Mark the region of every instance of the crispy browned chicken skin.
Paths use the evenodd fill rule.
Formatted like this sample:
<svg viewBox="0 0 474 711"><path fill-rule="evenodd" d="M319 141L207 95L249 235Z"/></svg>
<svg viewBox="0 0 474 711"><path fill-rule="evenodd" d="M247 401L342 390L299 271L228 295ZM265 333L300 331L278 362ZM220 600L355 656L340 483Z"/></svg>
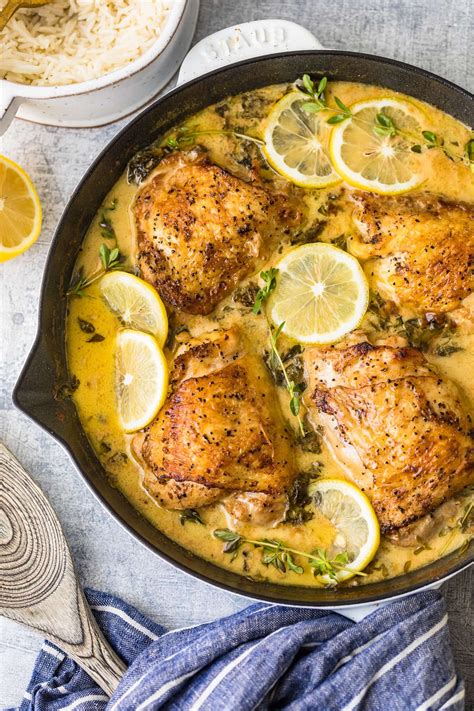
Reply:
<svg viewBox="0 0 474 711"><path fill-rule="evenodd" d="M283 517L287 502L285 494L293 482L296 473L290 446L290 437L285 428L269 376L260 358L247 352L238 332L234 329L210 333L206 340L191 346L176 358L172 373L170 394L160 414L144 434L135 438L134 447L145 466L144 485L163 507L178 509L203 506L225 499L228 510L239 519L245 518L247 513L252 511L260 522Z"/></svg>
<svg viewBox="0 0 474 711"><path fill-rule="evenodd" d="M304 356L308 387L306 401L312 422L323 425L328 443L353 480L371 499L383 531L399 528L419 518L474 481L474 441L471 421L464 409L454 383L440 377L427 362L421 352L412 348L377 346L364 342L349 347L311 348L306 350Z"/></svg>
<svg viewBox="0 0 474 711"><path fill-rule="evenodd" d="M266 258L275 246L275 239L282 237L299 218L282 194L273 194L258 184L245 182L212 163L202 154L191 152L174 154L164 159L138 194L133 209L137 229L138 249L138 262L145 279L154 286L169 305L192 314L206 314L211 312L222 298L233 289L240 280L258 268L260 260Z"/></svg>
<svg viewBox="0 0 474 711"><path fill-rule="evenodd" d="M411 196L385 197L365 192L354 192L351 197L355 203L354 220L361 234L350 241L350 252L360 259L366 260L365 269L373 288L385 298L400 306L406 306L419 315L429 312L446 313L458 307L463 299L474 291L474 206L449 201L427 193Z"/></svg>

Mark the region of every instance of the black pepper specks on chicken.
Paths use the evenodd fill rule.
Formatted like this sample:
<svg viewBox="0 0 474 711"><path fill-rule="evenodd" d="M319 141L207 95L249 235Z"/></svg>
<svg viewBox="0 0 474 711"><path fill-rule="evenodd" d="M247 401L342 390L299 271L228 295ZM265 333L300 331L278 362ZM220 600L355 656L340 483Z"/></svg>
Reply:
<svg viewBox="0 0 474 711"><path fill-rule="evenodd" d="M200 342L190 346L176 358L171 375L171 393L157 418L146 431L134 439L134 450L145 465L144 486L167 508L184 508L204 506L217 501L229 502L229 508L242 519L244 506L252 506L255 521L259 519L257 509L268 518L272 511L282 519L287 505L286 492L290 489L296 475L290 435L286 430L276 397L271 398L272 384L261 358L248 352L237 329L213 332ZM244 498L248 493L261 495Z"/></svg>
<svg viewBox="0 0 474 711"><path fill-rule="evenodd" d="M451 381L441 378L419 350L407 347L373 346L365 341L348 347L308 348L304 355L306 375L308 382L305 400L312 423L323 425L326 438L335 454L353 480L371 499L383 531L397 529L433 510L448 498L474 482L474 440L471 435L472 422L465 410L456 387Z"/></svg>
<svg viewBox="0 0 474 711"><path fill-rule="evenodd" d="M299 213L293 209L285 195L271 192L259 184L246 182L210 162L204 154L178 152L164 159L138 193L133 209L137 229L138 261L143 277L157 289L164 301L174 308L193 314L209 314L224 296L233 290L244 277L256 271L282 238L286 236L299 221Z"/></svg>
<svg viewBox="0 0 474 711"><path fill-rule="evenodd" d="M399 306L409 306L418 316L428 312L446 313L458 307L464 299L474 291L474 206L466 203L454 202L426 193L415 195L387 197L365 192L353 192L351 198L355 204L353 219L360 233L350 241L349 251L361 260L368 260L365 267L372 288L384 297Z"/></svg>

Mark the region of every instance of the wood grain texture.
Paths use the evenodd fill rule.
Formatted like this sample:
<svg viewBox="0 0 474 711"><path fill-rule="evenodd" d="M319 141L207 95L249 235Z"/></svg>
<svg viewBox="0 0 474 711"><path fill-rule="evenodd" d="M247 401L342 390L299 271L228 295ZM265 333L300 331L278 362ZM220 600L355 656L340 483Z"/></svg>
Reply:
<svg viewBox="0 0 474 711"><path fill-rule="evenodd" d="M0 12L0 30L1 32L17 10L21 8L27 8L38 7L46 4L52 0L9 0L2 8Z"/></svg>
<svg viewBox="0 0 474 711"><path fill-rule="evenodd" d="M173 568L135 541L103 508L86 487L63 448L12 406L11 392L35 337L39 294L44 264L55 226L71 193L94 158L127 121L97 129L63 129L37 125L16 120L0 142L0 152L17 161L29 172L36 184L44 209L43 230L38 242L25 255L0 266L0 437L20 459L53 503L69 542L80 578L85 584L119 595L164 626L174 628L203 623L245 607L249 601L206 585ZM471 41L474 0L340 0L332 3L322 0L202 0L194 43L214 31L236 23L272 17L293 20L308 28L329 48L366 52L391 57L420 66L474 91L474 64ZM466 572L444 585L457 672L467 681L466 709L474 709L474 658L472 644L474 637L473 572ZM16 705L19 701L42 639L23 628L0 618L0 706Z"/></svg>
<svg viewBox="0 0 474 711"><path fill-rule="evenodd" d="M111 648L99 629L76 578L70 552L57 517L43 493L4 445L0 444L0 614L34 629L56 644L76 661L110 696L113 692L127 668Z"/></svg>

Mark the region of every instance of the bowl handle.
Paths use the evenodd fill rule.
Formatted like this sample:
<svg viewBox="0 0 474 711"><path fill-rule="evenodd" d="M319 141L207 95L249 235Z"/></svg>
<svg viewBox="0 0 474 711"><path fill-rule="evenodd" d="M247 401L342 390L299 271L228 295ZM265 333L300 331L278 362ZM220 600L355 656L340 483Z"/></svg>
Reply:
<svg viewBox="0 0 474 711"><path fill-rule="evenodd" d="M0 79L0 136L4 134L11 123L18 109L21 102L21 98L12 94L7 82Z"/></svg>
<svg viewBox="0 0 474 711"><path fill-rule="evenodd" d="M291 21L275 19L268 19L244 23L226 28L212 34L198 42L189 52L182 63L177 82L179 85L201 75L239 61L260 56L279 52L318 49L324 48L310 31Z"/></svg>

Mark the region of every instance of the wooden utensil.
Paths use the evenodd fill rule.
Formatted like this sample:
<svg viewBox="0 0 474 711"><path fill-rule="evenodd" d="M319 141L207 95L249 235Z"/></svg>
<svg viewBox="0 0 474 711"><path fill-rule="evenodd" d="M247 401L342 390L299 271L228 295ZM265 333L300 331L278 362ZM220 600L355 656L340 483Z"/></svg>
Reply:
<svg viewBox="0 0 474 711"><path fill-rule="evenodd" d="M58 646L84 669L109 696L113 693L126 669L125 665L111 648L98 627L76 577L69 549L57 517L45 496L5 446L0 443L0 614L37 630Z"/></svg>
<svg viewBox="0 0 474 711"><path fill-rule="evenodd" d="M0 12L0 33L16 11L21 8L30 8L39 7L49 3L53 0L8 0L8 2Z"/></svg>

